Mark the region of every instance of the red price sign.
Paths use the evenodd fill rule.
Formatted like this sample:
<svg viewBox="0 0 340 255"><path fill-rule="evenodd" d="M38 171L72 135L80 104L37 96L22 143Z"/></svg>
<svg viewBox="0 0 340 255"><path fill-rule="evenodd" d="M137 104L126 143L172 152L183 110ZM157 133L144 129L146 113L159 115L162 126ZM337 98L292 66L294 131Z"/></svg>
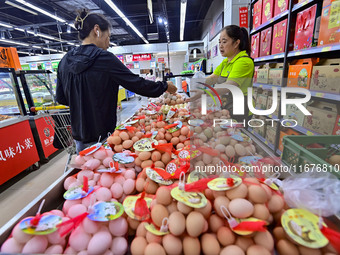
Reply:
<svg viewBox="0 0 340 255"><path fill-rule="evenodd" d="M248 8L246 7L239 7L239 26L242 27L248 28Z"/></svg>
<svg viewBox="0 0 340 255"><path fill-rule="evenodd" d="M144 61L151 60L151 54L134 54L133 57L133 61Z"/></svg>

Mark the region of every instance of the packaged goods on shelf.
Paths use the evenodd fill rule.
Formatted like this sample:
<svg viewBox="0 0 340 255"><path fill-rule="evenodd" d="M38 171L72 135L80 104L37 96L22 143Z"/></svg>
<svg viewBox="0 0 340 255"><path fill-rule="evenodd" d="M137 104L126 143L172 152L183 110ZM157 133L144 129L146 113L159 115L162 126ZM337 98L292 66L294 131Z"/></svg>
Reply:
<svg viewBox="0 0 340 255"><path fill-rule="evenodd" d="M270 67L275 67L275 64L269 63L262 65L257 69L257 76L256 81L257 83L261 83L268 84L269 74Z"/></svg>
<svg viewBox="0 0 340 255"><path fill-rule="evenodd" d="M263 0L262 5L262 24L268 21L272 18L273 18L274 8L274 0Z"/></svg>
<svg viewBox="0 0 340 255"><path fill-rule="evenodd" d="M312 47L317 45L317 38L318 34L316 32L320 25L320 18L321 10L318 4L316 4L302 11L297 14L295 30L294 45L294 50L299 50Z"/></svg>
<svg viewBox="0 0 340 255"><path fill-rule="evenodd" d="M270 27L266 29L261 31L260 39L260 54L259 52L260 57L262 57L266 56L271 55L272 37L272 27Z"/></svg>
<svg viewBox="0 0 340 255"><path fill-rule="evenodd" d="M272 45L271 54L276 54L281 53L285 51L286 36L287 28L287 19L284 20L274 25L273 30L273 34Z"/></svg>
<svg viewBox="0 0 340 255"><path fill-rule="evenodd" d="M274 128L270 126L267 125L266 130L266 135L265 137L267 141L273 145L275 144L276 134L276 128Z"/></svg>
<svg viewBox="0 0 340 255"><path fill-rule="evenodd" d="M253 97L256 101L258 89L257 87L253 87Z"/></svg>
<svg viewBox="0 0 340 255"><path fill-rule="evenodd" d="M285 128L285 129L282 130L284 131L280 131L280 136L278 149L282 152L284 147L283 144L283 137L287 135L300 135L300 133L294 130L289 128Z"/></svg>
<svg viewBox="0 0 340 255"><path fill-rule="evenodd" d="M255 29L261 25L262 23L262 0L258 0L254 5L253 10L253 29Z"/></svg>
<svg viewBox="0 0 340 255"><path fill-rule="evenodd" d="M310 85L310 81L311 79L313 66L318 62L318 59L314 58L310 58L306 59L301 59L294 61L290 66L289 64L288 81L287 87L300 87L304 88L309 89Z"/></svg>
<svg viewBox="0 0 340 255"><path fill-rule="evenodd" d="M256 102L256 109L261 110L266 110L267 108L267 104L268 96L264 94L259 94L261 95L257 95Z"/></svg>
<svg viewBox="0 0 340 255"><path fill-rule="evenodd" d="M273 115L277 117L278 117L279 108L280 100L281 95L279 91L278 93L277 105L275 109L275 111L271 114ZM267 109L270 109L272 106L273 102L273 98L270 94L270 96L268 96L267 103Z"/></svg>
<svg viewBox="0 0 340 255"><path fill-rule="evenodd" d="M339 115L337 117L333 131L332 135L340 135L340 112Z"/></svg>
<svg viewBox="0 0 340 255"><path fill-rule="evenodd" d="M258 73L258 69L261 67L259 66L255 66L254 70L254 74L253 81L255 83L259 82L257 81Z"/></svg>
<svg viewBox="0 0 340 255"><path fill-rule="evenodd" d="M6 115L4 115L0 114L0 121L1 121L13 118L13 117Z"/></svg>
<svg viewBox="0 0 340 255"><path fill-rule="evenodd" d="M306 107L307 109L311 114L312 115L306 116L305 117L303 127L314 131L322 135L331 135L333 132L335 125L339 125L336 122L339 112L339 110L336 104L328 103L327 102L315 101L310 105Z"/></svg>
<svg viewBox="0 0 340 255"><path fill-rule="evenodd" d="M289 1L290 0L280 0L276 1L273 2L275 2L274 7L274 17L283 12L287 10L288 9Z"/></svg>
<svg viewBox="0 0 340 255"><path fill-rule="evenodd" d="M251 42L251 57L253 58L257 58L259 57L260 39L260 33L255 33L257 34L252 35Z"/></svg>
<svg viewBox="0 0 340 255"><path fill-rule="evenodd" d="M340 59L321 59L317 64L313 66L312 76L310 88L311 90L327 92L338 94L340 94L339 77L340 79Z"/></svg>
<svg viewBox="0 0 340 255"><path fill-rule="evenodd" d="M292 119L296 121L297 121L298 125L302 126L303 125L305 116L302 111L293 104L287 104L286 111L286 115L283 117L287 119ZM305 107L308 105L304 103L305 104L301 104Z"/></svg>
<svg viewBox="0 0 340 255"><path fill-rule="evenodd" d="M318 43L321 46L329 44L340 43L340 33L339 12L339 8L340 2L337 0L324 0L322 10L320 27Z"/></svg>
<svg viewBox="0 0 340 255"><path fill-rule="evenodd" d="M277 63L276 65L269 69L268 78L268 84L279 86L281 86L283 73L283 63Z"/></svg>

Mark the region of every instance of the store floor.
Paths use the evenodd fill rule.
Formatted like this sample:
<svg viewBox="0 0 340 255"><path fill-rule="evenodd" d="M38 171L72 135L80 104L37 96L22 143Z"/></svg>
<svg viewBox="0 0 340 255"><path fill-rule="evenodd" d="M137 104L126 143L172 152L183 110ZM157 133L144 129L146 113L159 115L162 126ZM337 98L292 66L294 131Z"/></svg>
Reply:
<svg viewBox="0 0 340 255"><path fill-rule="evenodd" d="M12 179L7 183L2 186L2 190L0 194L0 228L4 225L21 210L26 206L43 191L48 187L63 174L68 155L65 151L64 151L53 156L48 163L42 165L39 169L28 174L27 173L23 173ZM146 98L142 97L141 101L137 96L127 101L122 102L122 110L117 113L118 123L122 122L133 115L141 106L142 104L146 104Z"/></svg>

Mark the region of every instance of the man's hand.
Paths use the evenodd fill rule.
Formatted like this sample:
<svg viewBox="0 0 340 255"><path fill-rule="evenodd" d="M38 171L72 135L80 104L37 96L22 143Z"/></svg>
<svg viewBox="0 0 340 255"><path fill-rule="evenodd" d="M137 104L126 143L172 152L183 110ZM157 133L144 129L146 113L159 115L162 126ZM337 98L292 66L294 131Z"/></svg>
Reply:
<svg viewBox="0 0 340 255"><path fill-rule="evenodd" d="M190 90L190 94L191 96L193 92L195 94L189 98L186 99L187 102L193 102L201 98L201 96L203 93L203 91L201 90Z"/></svg>
<svg viewBox="0 0 340 255"><path fill-rule="evenodd" d="M177 91L177 87L172 83L174 82L168 81L167 80L168 87L166 91L172 94L173 94Z"/></svg>

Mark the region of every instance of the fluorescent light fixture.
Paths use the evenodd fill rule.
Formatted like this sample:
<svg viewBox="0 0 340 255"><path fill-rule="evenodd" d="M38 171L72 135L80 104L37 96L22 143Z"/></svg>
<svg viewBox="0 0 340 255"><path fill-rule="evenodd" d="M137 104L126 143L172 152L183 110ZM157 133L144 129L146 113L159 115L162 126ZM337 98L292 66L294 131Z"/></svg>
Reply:
<svg viewBox="0 0 340 255"><path fill-rule="evenodd" d="M15 41L6 39L0 39L0 42L2 42L10 44L15 44L23 46L29 46L29 44Z"/></svg>
<svg viewBox="0 0 340 255"><path fill-rule="evenodd" d="M73 46L75 46L75 43L69 42L66 43Z"/></svg>
<svg viewBox="0 0 340 255"><path fill-rule="evenodd" d="M30 8L39 12L56 20L64 23L67 21L59 17L36 6L24 0L15 0L15 1L20 3Z"/></svg>
<svg viewBox="0 0 340 255"><path fill-rule="evenodd" d="M37 46L31 46L34 48L41 49L41 47Z"/></svg>
<svg viewBox="0 0 340 255"><path fill-rule="evenodd" d="M37 28L35 28L34 31L28 30L27 29L27 33L38 37L42 37L47 39L52 40L63 42L67 42L59 39L60 38L55 37L45 34L38 32ZM25 29L19 28L14 28L15 30L20 31L25 33Z"/></svg>
<svg viewBox="0 0 340 255"><path fill-rule="evenodd" d="M58 50L50 48L42 48L45 50L49 51L58 52Z"/></svg>
<svg viewBox="0 0 340 255"><path fill-rule="evenodd" d="M20 51L16 51L21 54L25 54L30 55L32 53Z"/></svg>
<svg viewBox="0 0 340 255"><path fill-rule="evenodd" d="M28 9L22 6L16 4L9 1L5 1L5 3L14 7L22 10L26 12L30 13L34 15L38 15L38 13Z"/></svg>
<svg viewBox="0 0 340 255"><path fill-rule="evenodd" d="M13 28L13 26L9 24L1 22L0 21L0 26L1 26L9 28Z"/></svg>
<svg viewBox="0 0 340 255"><path fill-rule="evenodd" d="M71 33L71 27L69 26L67 26L67 33Z"/></svg>
<svg viewBox="0 0 340 255"><path fill-rule="evenodd" d="M18 31L25 32L25 30L20 28L13 28ZM27 30L27 32L28 32L28 31Z"/></svg>
<svg viewBox="0 0 340 255"><path fill-rule="evenodd" d="M121 11L111 0L105 0L105 1L120 17L125 21L127 25L131 27L138 36L147 44L149 44L149 43L139 31L131 22ZM23 0L20 0L21 1Z"/></svg>
<svg viewBox="0 0 340 255"><path fill-rule="evenodd" d="M5 39L5 35L4 31L1 31L1 39Z"/></svg>
<svg viewBox="0 0 340 255"><path fill-rule="evenodd" d="M181 0L180 15L181 13L180 18L180 41L183 41L184 37L185 20L187 4L187 0Z"/></svg>
<svg viewBox="0 0 340 255"><path fill-rule="evenodd" d="M115 46L116 46L118 45L112 42L110 42L110 45Z"/></svg>
<svg viewBox="0 0 340 255"><path fill-rule="evenodd" d="M164 19L164 24L167 25L168 24L166 19L165 21Z"/></svg>
<svg viewBox="0 0 340 255"><path fill-rule="evenodd" d="M158 17L158 21L161 25L163 22L163 21L162 17Z"/></svg>

